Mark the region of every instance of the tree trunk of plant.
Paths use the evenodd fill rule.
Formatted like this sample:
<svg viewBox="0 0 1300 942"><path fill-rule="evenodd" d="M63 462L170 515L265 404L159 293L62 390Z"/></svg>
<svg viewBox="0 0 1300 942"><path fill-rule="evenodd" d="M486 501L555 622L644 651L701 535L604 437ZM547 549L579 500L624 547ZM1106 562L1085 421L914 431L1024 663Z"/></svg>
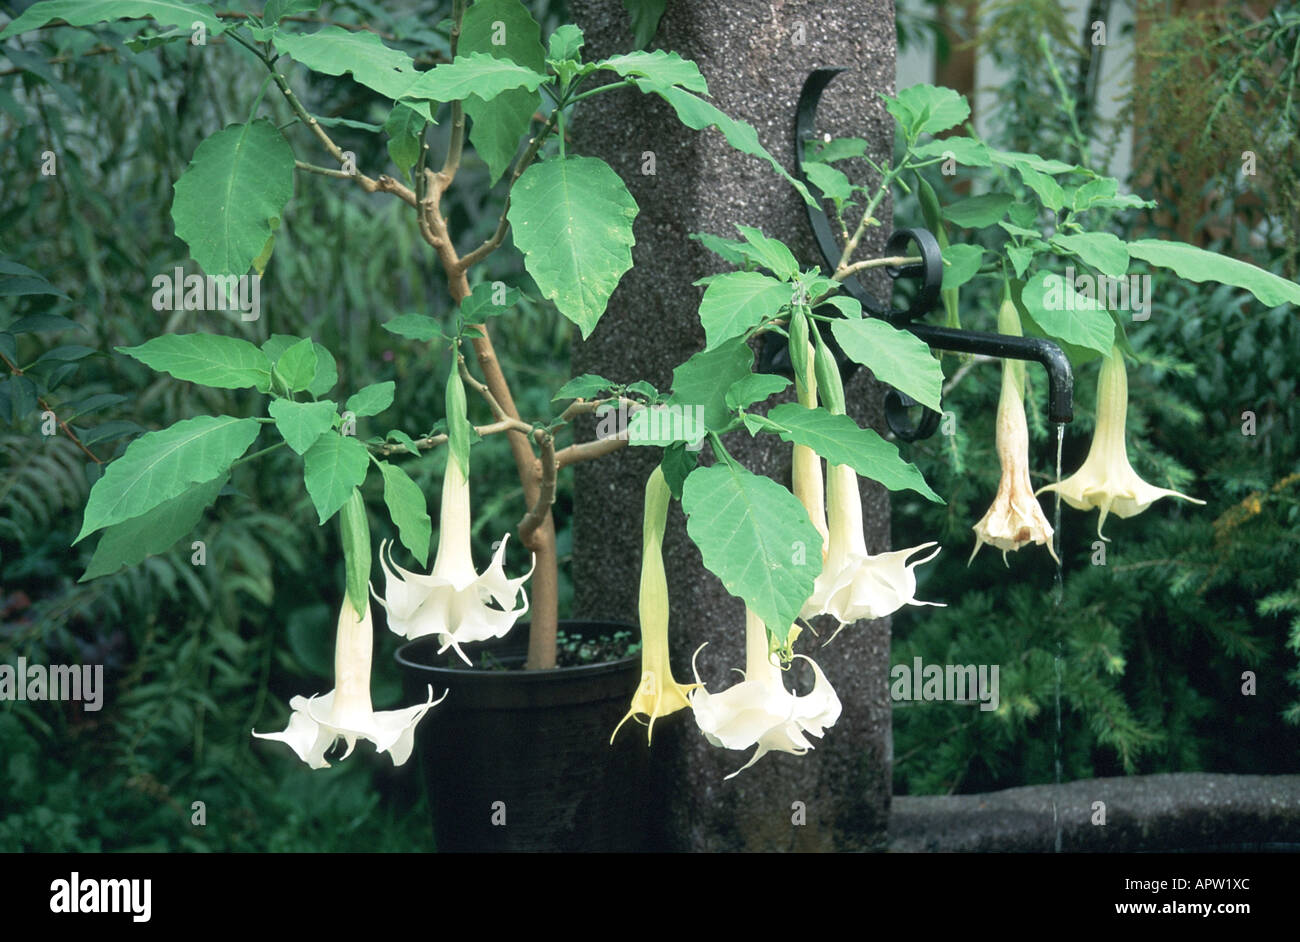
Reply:
<svg viewBox="0 0 1300 942"><path fill-rule="evenodd" d="M641 209L635 225L634 270L625 277L594 335L575 349L573 373L595 372L615 381L647 380L663 391L671 386L671 369L704 345L696 311L702 291L691 282L728 266L687 236L698 231L736 238L735 223L755 226L787 242L805 265L819 263L800 198L766 164L730 149L717 132L686 130L662 101L630 90L591 99L574 126L572 152L600 155L623 177ZM888 691L889 623L885 620L848 627L829 648L807 635L795 648L816 658L843 701L843 715L814 751L802 757L773 752L733 780L722 780L750 756L709 746L687 710L655 723L656 770L662 777L663 837L669 847L698 850L858 850L884 847L890 794L892 747ZM819 112L819 132L866 138L877 161L891 155L893 125L876 93L894 91L895 39L892 4L883 0L670 2L651 47L674 50L698 64L720 109L755 126L763 145L787 167L792 167L795 102L808 71L827 65L852 69L829 86ZM578 467L573 567L576 614L636 620L643 485L661 451L635 447ZM674 671L679 680L690 679L690 654L707 641L697 660L701 677L714 692L734 683L744 659L744 608L702 565L677 504L671 512L664 548L669 584ZM628 17L621 0L573 0L573 18L585 31L589 61L632 48ZM768 435L756 440L737 432L726 445L746 466L789 486L791 450ZM873 483L863 489L868 548L877 553L890 547L887 493ZM880 428L882 388L861 371L847 387L850 414ZM870 231L858 258L878 256L889 229ZM594 422L580 427L580 438L592 438ZM887 220L892 212L887 201L876 215ZM626 728L619 735L645 735L642 729Z"/></svg>

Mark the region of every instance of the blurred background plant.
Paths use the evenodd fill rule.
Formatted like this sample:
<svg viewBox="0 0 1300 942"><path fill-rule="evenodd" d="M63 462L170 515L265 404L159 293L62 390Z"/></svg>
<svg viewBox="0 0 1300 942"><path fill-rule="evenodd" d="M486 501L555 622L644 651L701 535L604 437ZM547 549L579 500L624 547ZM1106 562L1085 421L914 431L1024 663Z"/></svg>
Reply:
<svg viewBox="0 0 1300 942"><path fill-rule="evenodd" d="M0 63L0 353L9 326L15 367L37 366L0 381L0 663L103 663L108 694L102 712L84 712L79 703L0 704L0 850L429 850L427 812L413 765L399 770L372 753L308 776L298 762L252 740L250 729L280 729L290 696L332 686L332 638L344 579L336 530L301 525L315 517L286 449L236 469L224 492L242 497L218 502L195 529L206 559L198 566L188 541L115 575L79 583L93 552L93 539L70 549L98 465L64 434L44 435L38 395L105 464L137 433L201 414L249 415L249 394L183 384L110 351L174 330L222 332L260 343L273 333L309 335L336 353L342 388L427 374L416 347L378 327L408 310L446 316L449 302L439 269L399 202L325 177L302 173L262 283L262 316L247 323L236 313L153 310L151 280L188 260L165 209L195 143L231 121L243 120L262 77L231 66L238 47L195 56L183 36L129 44L143 24L132 21L89 30L48 28L38 42L9 40ZM568 323L526 299L498 329L498 350L508 375L523 376L523 414L549 415L547 393L568 379ZM371 28L431 66L447 52L445 3L329 3L305 18ZM503 435L486 439L474 484L476 557L489 559L492 535L514 530L521 495ZM388 108L360 84L295 72L289 78L314 115L383 125ZM487 171L466 158L450 215L468 246L487 238L501 212L500 194L487 191ZM382 418L358 420L359 435L382 434L401 417L414 437L428 430L444 409L439 384L397 382L398 399ZM363 167L394 172L381 136L335 124L330 131ZM385 636L376 652L374 699L379 710L398 706L401 685L391 656L400 639ZM568 607L570 476L560 476L561 609ZM439 493L444 449L403 464L427 494ZM491 275L537 296L515 253L498 254ZM562 21L561 3L529 3L546 34ZM446 128L433 127L429 143L439 154ZM294 118L282 101L274 102L279 125ZM45 152L54 153L54 175L40 173ZM196 800L205 804L206 825L193 824ZM12 18L26 3L3 3L0 10ZM511 572L528 564L522 552L508 561ZM310 146L305 129L286 130Z"/></svg>
<svg viewBox="0 0 1300 942"><path fill-rule="evenodd" d="M1095 515L1062 508L1063 594L1057 604L1054 565L1042 548L1028 547L1006 558L987 550L967 567L976 522L998 486L993 424L1000 379L999 364L946 357L948 430L912 447L910 454L948 506L893 499L895 546L938 536L948 551L924 571L919 596L948 602L945 609L905 610L894 617L893 664L1000 664L1000 709L994 713L951 703L895 704L895 788L901 794L973 792L1054 781L1059 757L1062 779L1175 771L1282 773L1300 769L1300 402L1300 321L1288 305L1267 311L1246 293L1211 283L1193 284L1153 269L1150 320L1123 323L1139 359L1130 368L1129 454L1141 478L1209 501L1205 508L1165 500L1134 519L1108 519L1102 557ZM986 4L975 42L1012 77L996 88L988 133L991 144L1075 163L1086 150L1088 165L1106 174L1115 156L1120 122L1131 122L1137 149L1127 189L1160 204L1156 210L1115 214L1112 231L1121 238L1169 236L1242 259L1294 280L1297 248L1296 129L1300 124L1296 51L1300 49L1300 5L1281 4L1258 11L1219 3L1169 16L1163 4L1141 4L1138 79L1127 90L1120 120L1107 122L1094 112L1096 51L1079 42L1071 10L1051 0ZM1055 429L1045 421L1046 376L1030 366L1027 405L1036 488L1055 479ZM1098 363L1076 368L1075 421L1067 426L1062 464L1067 475L1082 463L1092 434ZM962 289L963 326L992 331L1002 286L993 279L979 279ZM973 188L970 173L939 179L941 203L990 188L987 170ZM936 4L904 2L913 23L926 21ZM921 218L914 197L898 199L896 218ZM1003 192L1025 192L1013 174L1001 173L995 183ZM1258 175L1243 175L1242 151L1256 151ZM1050 56L1027 52L1051 35ZM1080 103L1071 122L1062 91Z"/></svg>

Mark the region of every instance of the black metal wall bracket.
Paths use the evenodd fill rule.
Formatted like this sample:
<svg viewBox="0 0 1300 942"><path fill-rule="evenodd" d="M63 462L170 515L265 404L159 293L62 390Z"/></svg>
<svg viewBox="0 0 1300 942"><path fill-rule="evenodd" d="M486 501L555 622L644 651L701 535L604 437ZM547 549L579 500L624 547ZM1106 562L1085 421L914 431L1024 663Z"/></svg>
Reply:
<svg viewBox="0 0 1300 942"><path fill-rule="evenodd" d="M903 254L913 244L921 262L899 267L889 266L885 269L890 278L920 279L919 289L907 309L895 310L872 295L853 274L841 281L846 292L861 304L865 314L885 319L937 349L1038 362L1046 369L1049 379L1049 420L1059 423L1072 421L1073 374L1069 361L1058 345L1047 339L952 329L915 322L938 305L942 281L942 254L935 236L925 229L911 228L894 231L886 242L886 255ZM824 89L844 68L827 68L811 71L798 99L795 130L795 177L808 186L804 163L806 144L813 138L816 110ZM919 422L913 423L908 410L918 404L897 389L886 393L885 409L887 422L896 436L910 442L933 435L941 416L927 408ZM809 222L828 274L833 273L841 251L822 207L807 206ZM793 375L785 339L769 333L760 356L760 370ZM858 365L844 355L830 334L825 337L846 379Z"/></svg>

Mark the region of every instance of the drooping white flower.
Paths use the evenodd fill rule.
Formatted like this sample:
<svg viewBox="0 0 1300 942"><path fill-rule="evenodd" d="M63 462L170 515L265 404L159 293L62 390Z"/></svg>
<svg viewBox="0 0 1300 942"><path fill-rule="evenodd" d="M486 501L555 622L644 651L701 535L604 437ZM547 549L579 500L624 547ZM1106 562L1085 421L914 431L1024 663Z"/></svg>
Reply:
<svg viewBox="0 0 1300 942"><path fill-rule="evenodd" d="M1201 505L1206 502L1172 490L1156 487L1142 480L1130 465L1126 450L1125 433L1128 399L1126 371L1119 347L1113 346L1110 356L1102 362L1098 383L1096 428L1085 463L1073 475L1057 484L1046 485L1037 492L1057 491L1070 506L1080 510L1099 509L1098 536L1106 540L1101 531L1107 515L1112 512L1124 519L1144 512L1153 502L1163 497L1174 497Z"/></svg>
<svg viewBox="0 0 1300 942"><path fill-rule="evenodd" d="M490 565L481 575L476 571L471 554L470 486L457 460L449 457L444 477L438 547L432 570L427 576L392 565L388 541L381 545L380 561L386 577L385 594L380 601L388 613L389 629L410 640L436 633L442 643L439 654L452 647L467 665L470 661L460 645L504 636L529 608L523 584L532 575L532 570L516 580L505 577L504 564L508 535L502 538Z"/></svg>
<svg viewBox="0 0 1300 942"><path fill-rule="evenodd" d="M1034 494L1029 473L1029 440L1024 405L1024 362L1005 358L996 422L995 441L1001 472L998 489L992 504L982 519L973 527L977 538L970 562L987 542L1002 551L1005 564L1007 551L1016 551L1030 543L1045 545L1053 560L1057 558L1052 542L1054 532ZM998 316L999 333L1022 336L1018 311L1008 295L1004 300Z"/></svg>
<svg viewBox="0 0 1300 942"><path fill-rule="evenodd" d="M746 612L746 670L742 672L743 681L718 694L710 694L700 680L695 662L699 652L693 657L692 668L697 685L688 695L697 724L711 744L730 749L743 750L756 745L756 751L746 764L725 778L730 779L751 766L770 750L802 755L814 747L807 739L807 734L820 738L840 717L841 703L819 666L810 658L796 654L812 666L815 679L813 690L802 698L786 690L783 683L783 670L772 660L765 624L747 607Z"/></svg>
<svg viewBox="0 0 1300 942"><path fill-rule="evenodd" d="M378 712L373 710L370 695L370 679L373 644L373 628L368 600L363 617L358 618L353 604L345 597L338 621L335 656L336 687L327 694L313 697L294 696L290 702L292 713L287 728L281 733L259 734L253 731L255 737L285 742L312 769L329 767L324 755L341 737L347 744L344 760L352 753L358 739L369 739L379 752L388 752L396 767L404 764L411 754L415 726L428 710L447 695L435 702L430 684L428 702L403 709Z"/></svg>
<svg viewBox="0 0 1300 942"><path fill-rule="evenodd" d="M801 611L801 617L808 619L830 613L843 625L862 619L880 618L895 612L904 605L944 605L940 603L917 600L915 568L933 559L940 550L910 563L906 561L917 552L939 544L931 542L906 549L875 555L868 554L865 543L857 474L850 465L828 465L828 524L830 533L821 574L816 579L813 592Z"/></svg>

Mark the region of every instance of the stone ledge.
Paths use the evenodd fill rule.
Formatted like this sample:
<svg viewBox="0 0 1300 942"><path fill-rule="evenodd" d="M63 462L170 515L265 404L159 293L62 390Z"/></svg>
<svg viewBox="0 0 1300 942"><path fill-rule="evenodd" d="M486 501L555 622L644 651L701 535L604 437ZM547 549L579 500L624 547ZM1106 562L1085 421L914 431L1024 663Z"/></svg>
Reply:
<svg viewBox="0 0 1300 942"><path fill-rule="evenodd" d="M900 796L893 798L890 819L890 850L894 852L1054 852L1058 830L1053 821L1053 800L1056 804L1062 852L1243 851L1300 850L1300 775L1241 775L1198 773L1178 773L1082 780L1055 785L1021 787L985 794L944 796ZM1106 826L1093 825L1093 803L1105 802Z"/></svg>

